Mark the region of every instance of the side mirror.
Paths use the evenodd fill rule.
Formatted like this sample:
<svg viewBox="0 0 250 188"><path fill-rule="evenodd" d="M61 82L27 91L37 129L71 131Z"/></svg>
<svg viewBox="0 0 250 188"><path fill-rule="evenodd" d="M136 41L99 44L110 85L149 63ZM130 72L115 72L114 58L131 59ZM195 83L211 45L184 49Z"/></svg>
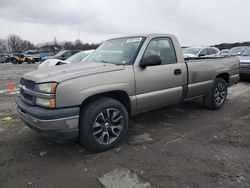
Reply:
<svg viewBox="0 0 250 188"><path fill-rule="evenodd" d="M61 58L65 58L65 55L61 55Z"/></svg>
<svg viewBox="0 0 250 188"><path fill-rule="evenodd" d="M152 66L161 65L161 61L160 56L156 55L148 55L150 56L146 56L144 59L144 60L141 61L139 65L143 68L147 67L148 66Z"/></svg>

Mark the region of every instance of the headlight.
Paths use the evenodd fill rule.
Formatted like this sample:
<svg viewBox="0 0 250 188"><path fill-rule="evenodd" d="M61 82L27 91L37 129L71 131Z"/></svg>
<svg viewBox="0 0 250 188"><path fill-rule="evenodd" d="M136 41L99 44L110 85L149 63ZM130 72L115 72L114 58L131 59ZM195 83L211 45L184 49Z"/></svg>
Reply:
<svg viewBox="0 0 250 188"><path fill-rule="evenodd" d="M39 84L37 87L37 92L46 93L48 93L55 94L56 90L58 84L56 83L47 83L43 84Z"/></svg>
<svg viewBox="0 0 250 188"><path fill-rule="evenodd" d="M42 84L38 84L36 91L40 93L39 96L36 97L35 104L41 106L49 108L55 108L56 106L56 102L55 95L50 95L56 93L56 89L58 85L57 83L46 83Z"/></svg>
<svg viewBox="0 0 250 188"><path fill-rule="evenodd" d="M56 103L55 99L50 99L44 98L36 97L36 105L37 105L50 108L55 108L56 107Z"/></svg>

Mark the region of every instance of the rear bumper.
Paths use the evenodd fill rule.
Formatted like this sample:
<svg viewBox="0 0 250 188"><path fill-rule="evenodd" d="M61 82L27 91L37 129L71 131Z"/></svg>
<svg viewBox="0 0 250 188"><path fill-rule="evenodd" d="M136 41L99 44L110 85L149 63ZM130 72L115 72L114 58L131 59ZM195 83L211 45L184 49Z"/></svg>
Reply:
<svg viewBox="0 0 250 188"><path fill-rule="evenodd" d="M28 105L21 100L20 96L17 96L16 100L17 108L18 113L20 117L26 124L26 125L32 129L37 131L43 135L51 139L58 140L63 140L70 139L78 137L79 131L79 115L80 109L81 108L77 107L58 109L47 109L35 106L32 106Z"/></svg>

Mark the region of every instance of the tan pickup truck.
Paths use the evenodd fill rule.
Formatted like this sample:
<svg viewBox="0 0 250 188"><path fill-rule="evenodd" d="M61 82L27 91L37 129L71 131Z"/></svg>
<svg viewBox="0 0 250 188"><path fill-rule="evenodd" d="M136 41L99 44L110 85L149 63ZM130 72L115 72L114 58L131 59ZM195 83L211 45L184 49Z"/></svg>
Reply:
<svg viewBox="0 0 250 188"><path fill-rule="evenodd" d="M185 60L183 56L181 48L175 36L164 34L148 34L111 39L104 42L93 54L88 57L84 63L64 65L51 68L51 67L28 73L21 78L20 85L20 94L16 97L17 109L20 116L27 124L31 128L50 138L59 139L79 138L80 142L89 149L95 151L104 151L113 148L122 141L125 136L128 127L129 117L139 113L199 97L203 97L205 106L211 109L218 109L222 107L226 100L228 87L238 82L239 78L239 60L235 58L202 58L190 60Z"/></svg>

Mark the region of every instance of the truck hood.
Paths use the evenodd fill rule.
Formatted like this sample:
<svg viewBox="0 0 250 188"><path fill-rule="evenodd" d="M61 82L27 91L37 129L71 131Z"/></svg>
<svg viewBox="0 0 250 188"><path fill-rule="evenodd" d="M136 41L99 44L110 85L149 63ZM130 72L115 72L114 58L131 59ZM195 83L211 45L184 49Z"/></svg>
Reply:
<svg viewBox="0 0 250 188"><path fill-rule="evenodd" d="M87 62L83 63L73 64L69 64L58 66L45 68L25 74L23 77L24 79L31 80L37 83L48 82L56 82L60 83L64 81L72 79L90 75L99 74L107 72L123 70L124 69L124 65L117 65L105 63L96 63L92 62L86 63Z"/></svg>

